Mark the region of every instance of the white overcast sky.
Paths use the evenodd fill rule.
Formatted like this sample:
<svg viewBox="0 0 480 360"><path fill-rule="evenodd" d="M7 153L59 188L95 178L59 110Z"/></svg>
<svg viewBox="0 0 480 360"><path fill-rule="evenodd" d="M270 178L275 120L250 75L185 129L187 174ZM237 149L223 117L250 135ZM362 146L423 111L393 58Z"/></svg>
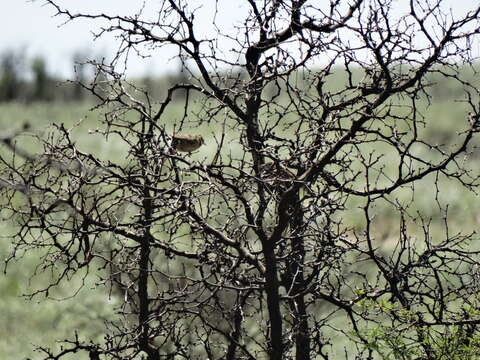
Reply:
<svg viewBox="0 0 480 360"><path fill-rule="evenodd" d="M88 51L91 57L112 54L115 49L115 41L110 38L93 42L91 32L92 24L87 21L79 21L60 26L65 19L58 17L53 17L55 11L49 6L45 6L43 0L0 0L0 53L8 49L24 49L28 56L42 55L47 59L49 70L54 73L69 77L72 73L72 56L75 51L82 50ZM109 13L134 14L144 2L153 9L159 4L161 0L59 0L58 2L77 11L86 10L93 12L105 11ZM167 63L165 54L159 54L153 59L133 59L129 65L129 74L137 76L163 73L176 67L175 62ZM460 14L479 5L477 0L447 0L455 14ZM219 2L230 8L220 20L226 24L232 24L236 14L238 14L238 0L224 0ZM205 15L205 23L206 29L212 25L212 19ZM399 3L407 3L407 0L398 0ZM190 0L194 3L199 0Z"/></svg>

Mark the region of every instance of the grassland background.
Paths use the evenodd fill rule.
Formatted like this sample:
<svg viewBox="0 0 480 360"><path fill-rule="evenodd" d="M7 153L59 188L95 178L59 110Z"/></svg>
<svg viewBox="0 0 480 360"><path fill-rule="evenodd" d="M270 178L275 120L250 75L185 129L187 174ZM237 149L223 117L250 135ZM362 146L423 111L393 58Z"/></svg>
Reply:
<svg viewBox="0 0 480 360"><path fill-rule="evenodd" d="M103 320L114 316L115 306L115 299L109 298L104 287L94 287L97 278L94 273L87 277L87 283L76 297L62 301L34 299L30 302L21 296L47 283L46 275L32 277L39 255L30 254L19 262L10 264L7 273L0 276L0 359L21 359L30 357L34 359L40 356L33 351L35 345L55 346L55 340L73 336L76 330L81 336L92 337L102 337ZM90 111L91 103L36 103L28 105L21 103L0 104L0 130L4 135L19 128L26 122L31 124L31 132L39 133L48 132L49 125L63 123L67 126L78 124L73 133L80 146L94 153L113 159L121 159L126 150L122 144L113 140L107 141L99 135L93 135L88 131L99 127L100 112ZM429 138L451 144L455 143L459 135L453 130L458 122L465 122L466 108L464 104L452 101L462 90L452 83L440 82L435 87L436 91L433 103L425 107L424 115L428 124L424 131ZM449 205L453 232L463 230L471 231L477 229L480 219L480 203L477 195L463 189L454 183L444 183L444 191L441 196L444 203ZM415 205L422 214L435 217L434 195L432 187L433 178L428 178L418 183L417 192L424 195L416 198ZM391 230L398 222L394 214L386 212L377 224L376 232L383 238L388 238ZM1 223L0 228L2 238L0 245L0 258L5 259L9 252L12 227L10 223ZM68 298L80 286L81 276L71 281L68 286L57 290L54 295L57 299ZM469 160L471 167L478 172L480 159L475 152ZM212 138L212 129L200 128L207 140ZM173 109L171 116L172 124L180 115ZM213 153L215 145L210 142L205 151ZM355 211L352 211L351 223L356 224ZM28 144L28 136L21 140ZM78 354L74 359L83 359ZM437 231L440 235L442 230L438 227ZM237 135L231 134L231 139Z"/></svg>

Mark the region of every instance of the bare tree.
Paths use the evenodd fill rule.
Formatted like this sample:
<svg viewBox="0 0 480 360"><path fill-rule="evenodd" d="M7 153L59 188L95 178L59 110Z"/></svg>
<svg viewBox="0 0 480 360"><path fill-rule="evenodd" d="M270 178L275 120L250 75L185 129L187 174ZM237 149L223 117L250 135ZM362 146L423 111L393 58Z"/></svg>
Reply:
<svg viewBox="0 0 480 360"><path fill-rule="evenodd" d="M479 40L480 6L458 18L442 7L442 1L411 0L403 10L390 0L308 2L304 0L281 1L201 2L162 0L154 15L140 11L133 16L80 13L63 8L57 0L45 0L65 20L89 19L103 23L99 36L114 32L120 42L114 62L95 64L103 81L82 85L97 98L105 115L101 132L110 140L123 143L128 154L122 163L80 150L65 127L58 126L54 137L36 139L44 146L41 156L23 155L23 161L2 156L1 184L7 213L20 224L11 259L24 250L43 248L42 269L62 268L49 287L32 295L39 296L69 280L81 268L103 269L104 283L122 301L118 318L107 324L103 342L83 341L78 337L66 341L59 353L41 346L45 359L62 359L74 353L87 352L91 359L338 359L337 344L349 344L345 359L375 358L443 359L435 334L455 330L466 343L479 331L477 271L478 248L474 229L452 232L442 195L450 181L475 192L479 176L464 160L474 149L472 143L479 129L478 89L474 86L475 55L469 48ZM188 62L191 82L174 84L160 103L125 80L123 74L115 71L133 52L162 51L174 46L181 61ZM452 131L459 131L457 142L444 145L425 135L434 120L423 115L430 100L433 75L462 84L465 115L452 120ZM445 225L440 237L432 233L433 220L415 211L419 182L431 182L432 198ZM202 128L208 144L193 155L174 151L169 140L173 132L197 134ZM391 229L394 247L381 246L376 231L384 219L387 210L398 230ZM238 22L229 27L221 20L231 6L238 6ZM207 21L196 12L209 14L215 35L202 31ZM177 92L186 93L178 116L178 102L173 101ZM379 344L388 338L392 340L386 356ZM371 328L383 329L383 339L367 333ZM11 136L3 141L13 149Z"/></svg>
<svg viewBox="0 0 480 360"><path fill-rule="evenodd" d="M6 50L0 57L0 101L5 102L17 100L23 100L22 97L24 93L23 89L25 85L23 77L25 58L24 52L21 48L20 50Z"/></svg>
<svg viewBox="0 0 480 360"><path fill-rule="evenodd" d="M54 79L50 75L48 71L46 62L44 58L39 56L32 60L31 69L33 74L32 89L30 96L31 101L53 101L53 95L52 87L54 90Z"/></svg>
<svg viewBox="0 0 480 360"><path fill-rule="evenodd" d="M88 61L88 56L86 50L77 50L73 55L72 59L75 76L75 82L72 87L72 91L71 98L75 101L83 101L87 93L84 90L81 84L87 83L87 77L88 79L86 62Z"/></svg>

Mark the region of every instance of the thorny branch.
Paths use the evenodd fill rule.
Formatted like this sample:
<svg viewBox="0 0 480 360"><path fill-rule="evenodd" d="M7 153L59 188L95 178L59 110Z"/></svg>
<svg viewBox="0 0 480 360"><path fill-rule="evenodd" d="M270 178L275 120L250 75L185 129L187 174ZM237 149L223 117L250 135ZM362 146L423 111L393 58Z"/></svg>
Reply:
<svg viewBox="0 0 480 360"><path fill-rule="evenodd" d="M455 20L438 1L411 1L401 15L390 0L331 1L320 5L305 1L245 1L239 6L233 34L222 27L223 2L213 2L215 40L203 35L199 8L181 0L160 1L153 20L143 9L133 16L79 13L63 8L57 0L45 0L65 22L81 19L103 22L97 36L118 35L119 49L111 63L92 63L106 81L82 85L97 98L104 116L100 134L123 145L127 152L125 159L107 159L80 149L65 126L57 126L53 136L30 135L41 147L40 155L32 155L15 144L16 132L1 139L11 156L1 153L0 184L4 205L2 214L18 224L11 261L24 250L43 248L42 269L62 268L48 287L31 295L46 294L85 267L100 266L105 281L122 302L118 319L112 319L103 343L85 343L76 336L58 353L41 346L45 359L60 359L77 352L87 352L91 359L134 359L142 353L149 360L162 358L293 359L336 358L339 337L358 344L346 358L370 358L382 349L372 346L365 330L371 325L396 328L429 359L435 359L431 328L459 326L475 332L479 323L477 293L479 249L473 245L476 232L451 232L448 209L440 200L449 180L470 191L478 191L479 175L462 158L474 154L480 113L475 54L467 46L478 38L480 6ZM173 85L160 103L115 70L133 53L148 54L148 48L158 52L174 46L191 77L190 82ZM441 143L428 130L436 126L427 109L434 95L434 77L461 84L464 116L452 119L452 130L459 133L454 143ZM198 153L182 155L172 150L168 139L176 131L201 132L210 141ZM440 222L414 210L424 183L430 184L438 218L444 219L441 237L433 236ZM387 247L377 239L383 221L394 244ZM471 314L463 313L453 304L469 303ZM179 118L170 111L180 103L184 113ZM344 327L334 325L342 318Z"/></svg>

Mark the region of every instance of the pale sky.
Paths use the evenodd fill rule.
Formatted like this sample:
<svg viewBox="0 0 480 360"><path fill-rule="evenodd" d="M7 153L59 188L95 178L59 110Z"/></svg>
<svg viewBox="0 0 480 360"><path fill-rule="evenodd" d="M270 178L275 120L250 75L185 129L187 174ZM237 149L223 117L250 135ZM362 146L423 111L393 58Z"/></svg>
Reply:
<svg viewBox="0 0 480 360"><path fill-rule="evenodd" d="M46 57L50 72L65 76L71 76L73 67L72 56L75 51L84 50L93 58L104 54L108 55L115 51L115 39L107 38L93 42L91 33L92 23L88 21L77 21L61 26L65 18L53 17L55 11L49 6L45 6L43 0L0 0L0 53L7 49L24 49L29 57L39 55ZM58 0L62 5L71 8L75 12L83 10L94 12L104 11L110 14L133 14L141 7L143 2L147 3L147 7L154 9L161 2L157 0ZM178 66L173 60L168 64L167 59L173 55L162 53L151 59L132 59L129 65L129 74L136 76L151 74L158 74L174 69ZM229 11L225 12L220 21L225 24L232 25L234 17L238 12L238 0L224 0L219 2L228 7ZM460 14L477 6L479 0L448 0L447 3L451 4L454 13ZM205 21L205 31L209 31L207 26L212 26L212 19L208 19L208 11L204 11ZM399 3L407 3L407 0L398 0Z"/></svg>

